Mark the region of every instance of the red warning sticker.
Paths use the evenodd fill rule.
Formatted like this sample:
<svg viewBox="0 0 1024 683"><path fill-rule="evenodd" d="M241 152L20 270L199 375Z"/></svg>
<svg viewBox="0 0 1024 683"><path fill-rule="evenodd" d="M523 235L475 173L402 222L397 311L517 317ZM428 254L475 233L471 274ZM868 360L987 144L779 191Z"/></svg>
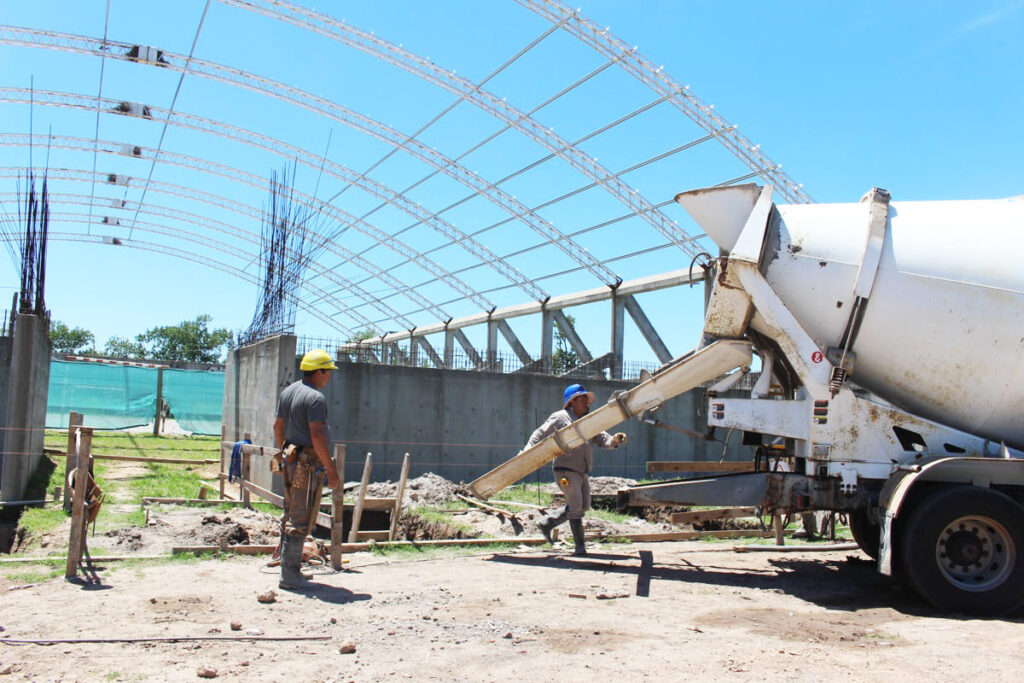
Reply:
<svg viewBox="0 0 1024 683"><path fill-rule="evenodd" d="M818 364L823 361L823 355L820 351L816 351L812 354L811 359L813 363Z"/></svg>

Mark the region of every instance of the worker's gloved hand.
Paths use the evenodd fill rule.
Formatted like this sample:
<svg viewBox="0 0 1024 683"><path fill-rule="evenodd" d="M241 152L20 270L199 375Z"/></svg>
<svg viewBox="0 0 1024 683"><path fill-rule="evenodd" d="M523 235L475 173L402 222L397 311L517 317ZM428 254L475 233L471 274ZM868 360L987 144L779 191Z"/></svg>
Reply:
<svg viewBox="0 0 1024 683"><path fill-rule="evenodd" d="M615 447L618 447L626 444L627 440L627 436L624 432L619 432L614 435Z"/></svg>

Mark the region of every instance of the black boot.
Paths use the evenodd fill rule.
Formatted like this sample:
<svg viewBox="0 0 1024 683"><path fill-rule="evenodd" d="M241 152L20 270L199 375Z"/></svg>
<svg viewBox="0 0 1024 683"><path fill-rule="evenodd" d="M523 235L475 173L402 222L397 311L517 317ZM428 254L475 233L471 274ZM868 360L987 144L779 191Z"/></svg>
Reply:
<svg viewBox="0 0 1024 683"><path fill-rule="evenodd" d="M282 543L280 560L281 568L281 577L278 586L283 589L300 589L306 587L308 579L301 571L302 557L304 539L299 536L282 535Z"/></svg>
<svg viewBox="0 0 1024 683"><path fill-rule="evenodd" d="M583 556L587 555L583 524L583 519L574 519L569 521L570 528L572 533L575 548L573 554L577 556Z"/></svg>
<svg viewBox="0 0 1024 683"><path fill-rule="evenodd" d="M553 544L554 540L551 534L552 530L559 525L565 522L568 512L568 506L563 507L549 514L542 517L538 523L538 527L543 535L547 542Z"/></svg>

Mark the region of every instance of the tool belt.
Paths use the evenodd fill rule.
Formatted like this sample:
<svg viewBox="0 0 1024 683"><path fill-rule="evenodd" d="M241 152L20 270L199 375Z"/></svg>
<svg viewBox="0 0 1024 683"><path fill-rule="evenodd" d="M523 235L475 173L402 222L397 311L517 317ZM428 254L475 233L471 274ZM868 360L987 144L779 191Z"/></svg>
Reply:
<svg viewBox="0 0 1024 683"><path fill-rule="evenodd" d="M271 457L270 466L271 472L275 474L281 474L284 470L285 463L291 464L295 463L299 455L305 447L301 445L293 444L286 442L284 448L275 452Z"/></svg>
<svg viewBox="0 0 1024 683"><path fill-rule="evenodd" d="M306 450L303 445L287 444L283 451L283 459L285 464L282 470L285 486L294 489L306 489L317 463L312 460L312 454Z"/></svg>

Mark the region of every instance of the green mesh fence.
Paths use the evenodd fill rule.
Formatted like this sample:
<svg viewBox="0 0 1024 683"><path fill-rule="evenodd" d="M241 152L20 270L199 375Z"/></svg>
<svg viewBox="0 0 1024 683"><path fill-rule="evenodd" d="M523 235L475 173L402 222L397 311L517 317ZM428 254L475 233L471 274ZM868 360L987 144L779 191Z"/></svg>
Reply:
<svg viewBox="0 0 1024 683"><path fill-rule="evenodd" d="M55 361L51 363L46 422L47 428L67 428L69 411L83 413L85 426L103 429L119 429L151 423L154 417L158 378L158 369L99 363ZM183 429L198 434L220 434L224 373L164 369L163 396L176 420Z"/></svg>
<svg viewBox="0 0 1024 683"><path fill-rule="evenodd" d="M147 424L154 419L158 369L81 362L51 361L46 424L47 428L66 428L70 411L83 413L85 426L103 429L116 429Z"/></svg>
<svg viewBox="0 0 1024 683"><path fill-rule="evenodd" d="M163 379L163 395L174 417L182 428L193 433L219 435L221 431L221 424L224 384L224 372L218 372L165 369Z"/></svg>

